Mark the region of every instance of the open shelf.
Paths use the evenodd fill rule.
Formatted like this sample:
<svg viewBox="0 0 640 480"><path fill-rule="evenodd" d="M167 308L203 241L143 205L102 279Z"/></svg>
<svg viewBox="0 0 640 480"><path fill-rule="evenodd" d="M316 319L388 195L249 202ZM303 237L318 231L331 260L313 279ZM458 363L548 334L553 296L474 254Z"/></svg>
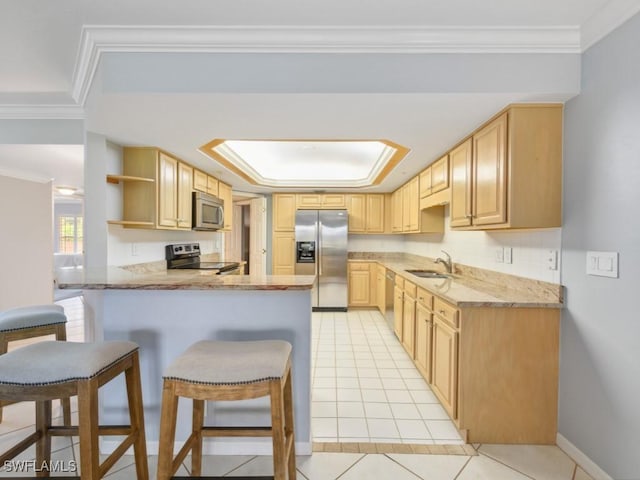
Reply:
<svg viewBox="0 0 640 480"><path fill-rule="evenodd" d="M118 184L122 181L123 182L131 181L138 182L143 182L154 183L155 179L151 178L131 176L125 175L107 175L105 180L109 183L114 184Z"/></svg>
<svg viewBox="0 0 640 480"><path fill-rule="evenodd" d="M153 222L136 221L114 220L108 220L107 223L110 224L114 225L131 226L146 227L150 227L155 226Z"/></svg>

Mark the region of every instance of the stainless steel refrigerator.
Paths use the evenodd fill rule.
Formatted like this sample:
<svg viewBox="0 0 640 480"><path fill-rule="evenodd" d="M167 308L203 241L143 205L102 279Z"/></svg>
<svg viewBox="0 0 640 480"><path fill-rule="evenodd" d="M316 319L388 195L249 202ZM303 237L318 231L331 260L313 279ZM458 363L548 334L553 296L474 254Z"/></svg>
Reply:
<svg viewBox="0 0 640 480"><path fill-rule="evenodd" d="M328 310L347 311L347 254L348 220L347 210L297 210L296 215L295 238L296 258L295 273L303 275L317 275L316 286L313 291L312 305L314 310Z"/></svg>

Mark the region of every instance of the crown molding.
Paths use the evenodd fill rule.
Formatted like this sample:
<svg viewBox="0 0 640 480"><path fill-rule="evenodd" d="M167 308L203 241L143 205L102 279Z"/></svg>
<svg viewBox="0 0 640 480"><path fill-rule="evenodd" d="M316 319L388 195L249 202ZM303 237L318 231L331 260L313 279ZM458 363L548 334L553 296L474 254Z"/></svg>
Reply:
<svg viewBox="0 0 640 480"><path fill-rule="evenodd" d="M640 11L640 3L636 0L614 0L607 3L605 7L598 11L583 24L581 30L581 50L585 51Z"/></svg>
<svg viewBox="0 0 640 480"><path fill-rule="evenodd" d="M24 120L31 119L52 119L83 120L85 117L84 107L77 105L44 105L0 105L0 119Z"/></svg>
<svg viewBox="0 0 640 480"><path fill-rule="evenodd" d="M309 26L119 26L87 26L83 27L73 80L73 97L80 105L84 105L102 53L330 53L516 53L580 53L580 31L578 27L459 27Z"/></svg>

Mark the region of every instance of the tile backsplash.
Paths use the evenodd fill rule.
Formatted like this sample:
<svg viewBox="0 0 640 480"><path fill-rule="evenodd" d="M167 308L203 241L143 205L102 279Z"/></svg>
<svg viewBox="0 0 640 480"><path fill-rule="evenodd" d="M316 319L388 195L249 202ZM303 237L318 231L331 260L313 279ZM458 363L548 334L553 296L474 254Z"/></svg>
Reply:
<svg viewBox="0 0 640 480"><path fill-rule="evenodd" d="M529 230L491 231L454 231L449 228L449 214L447 206L445 212L445 232L441 234L375 235L349 235L349 251L357 251L404 252L434 258L442 255L441 250L445 250L451 255L453 262L513 275L560 284L560 266L561 228ZM556 255L557 261L556 269L549 269L549 255ZM504 263L505 249L511 249L511 263Z"/></svg>

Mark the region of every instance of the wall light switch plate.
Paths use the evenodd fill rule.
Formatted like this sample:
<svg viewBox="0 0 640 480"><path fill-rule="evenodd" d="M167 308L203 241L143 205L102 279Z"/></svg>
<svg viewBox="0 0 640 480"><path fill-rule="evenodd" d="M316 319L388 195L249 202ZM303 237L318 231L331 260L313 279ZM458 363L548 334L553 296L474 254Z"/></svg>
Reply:
<svg viewBox="0 0 640 480"><path fill-rule="evenodd" d="M138 247L137 243L131 243L131 255L134 256L138 256Z"/></svg>
<svg viewBox="0 0 640 480"><path fill-rule="evenodd" d="M586 272L588 275L603 276L607 277L618 278L618 252L588 251L586 255Z"/></svg>
<svg viewBox="0 0 640 480"><path fill-rule="evenodd" d="M495 253L495 262L499 263L503 263L504 261L504 252L502 247L498 247L500 248L496 248Z"/></svg>
<svg viewBox="0 0 640 480"><path fill-rule="evenodd" d="M504 247L503 250L504 263L509 264L513 263L512 262L512 247Z"/></svg>

